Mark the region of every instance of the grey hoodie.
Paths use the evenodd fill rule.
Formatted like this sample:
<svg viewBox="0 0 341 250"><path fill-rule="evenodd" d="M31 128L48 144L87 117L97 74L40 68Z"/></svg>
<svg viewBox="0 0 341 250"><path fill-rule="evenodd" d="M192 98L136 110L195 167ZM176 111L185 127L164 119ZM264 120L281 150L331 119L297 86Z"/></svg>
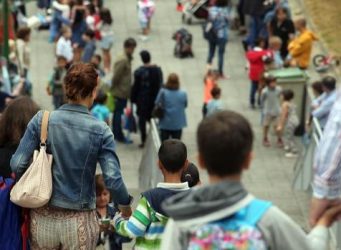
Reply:
<svg viewBox="0 0 341 250"><path fill-rule="evenodd" d="M190 192L180 194L172 197L164 202L163 208L171 218L168 222L163 236L161 250L180 250L187 249L187 243L186 236L190 230L200 225L226 218L248 205L254 198L254 197L245 190L240 182L234 181L226 181L195 189ZM277 207L271 206L267 211L257 225L262 234L268 248L272 250L322 250L327 249L328 241L328 228L319 226L314 228L307 236L297 224Z"/></svg>

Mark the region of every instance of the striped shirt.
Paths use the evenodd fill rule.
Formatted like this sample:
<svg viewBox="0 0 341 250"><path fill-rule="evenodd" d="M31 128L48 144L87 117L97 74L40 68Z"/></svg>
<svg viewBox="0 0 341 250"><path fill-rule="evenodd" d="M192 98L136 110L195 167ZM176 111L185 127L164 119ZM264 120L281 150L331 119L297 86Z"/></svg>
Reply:
<svg viewBox="0 0 341 250"><path fill-rule="evenodd" d="M129 220L126 220L119 215L115 216L114 220L116 232L121 235L132 238L136 238L136 243L134 249L139 250L155 250L160 249L161 241L162 236L166 225L169 218L157 211L156 211L148 201L148 199L142 195L137 206ZM156 186L159 188L167 189L175 191L184 191L189 189L187 181L186 183L160 183Z"/></svg>
<svg viewBox="0 0 341 250"><path fill-rule="evenodd" d="M318 146L315 154L314 165L314 181L313 185L314 195L317 198L326 198L333 199L341 197L341 93L338 93L338 95L334 105L330 113L329 118L324 130L322 137Z"/></svg>

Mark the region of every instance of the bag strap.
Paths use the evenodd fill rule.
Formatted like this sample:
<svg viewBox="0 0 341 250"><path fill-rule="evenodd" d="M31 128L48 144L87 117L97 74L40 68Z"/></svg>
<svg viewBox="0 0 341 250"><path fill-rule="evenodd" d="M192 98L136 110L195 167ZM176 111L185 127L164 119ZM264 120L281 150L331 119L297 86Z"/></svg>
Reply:
<svg viewBox="0 0 341 250"><path fill-rule="evenodd" d="M44 145L45 145L47 139L48 131L47 132L48 128L49 113L50 115L49 111L44 111L42 120L41 129L40 143Z"/></svg>

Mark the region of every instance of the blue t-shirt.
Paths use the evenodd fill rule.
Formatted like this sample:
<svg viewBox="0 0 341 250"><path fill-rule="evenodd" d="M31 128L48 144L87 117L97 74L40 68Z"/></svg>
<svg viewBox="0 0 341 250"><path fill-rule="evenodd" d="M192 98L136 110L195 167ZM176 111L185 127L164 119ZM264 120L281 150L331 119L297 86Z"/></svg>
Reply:
<svg viewBox="0 0 341 250"><path fill-rule="evenodd" d="M207 107L207 116L214 114L216 112L223 110L223 105L221 101L222 100L216 99L212 99L212 100L208 102Z"/></svg>
<svg viewBox="0 0 341 250"><path fill-rule="evenodd" d="M94 117L99 120L102 121L106 122L109 119L110 111L105 105L100 104L97 104L92 108L91 112Z"/></svg>

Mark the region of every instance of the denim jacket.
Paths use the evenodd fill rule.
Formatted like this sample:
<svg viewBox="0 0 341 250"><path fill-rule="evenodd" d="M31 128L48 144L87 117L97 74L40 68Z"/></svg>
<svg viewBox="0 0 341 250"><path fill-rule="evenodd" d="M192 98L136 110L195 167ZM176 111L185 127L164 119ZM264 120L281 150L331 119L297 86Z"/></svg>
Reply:
<svg viewBox="0 0 341 250"><path fill-rule="evenodd" d="M100 163L106 186L111 192L113 199L117 204L128 205L130 200L126 187L122 179L119 160L115 152L114 137L110 129L104 122L98 121L90 115L89 110L84 106L67 104L50 114L48 128L47 149L53 156L52 172L53 174L53 190L49 205L74 210L92 210L96 208L95 178L96 164ZM40 131L43 112L39 111L31 120L16 152L11 159L11 165L12 171L16 173L18 178L21 176L29 166L34 150L39 149L40 139Z"/></svg>

